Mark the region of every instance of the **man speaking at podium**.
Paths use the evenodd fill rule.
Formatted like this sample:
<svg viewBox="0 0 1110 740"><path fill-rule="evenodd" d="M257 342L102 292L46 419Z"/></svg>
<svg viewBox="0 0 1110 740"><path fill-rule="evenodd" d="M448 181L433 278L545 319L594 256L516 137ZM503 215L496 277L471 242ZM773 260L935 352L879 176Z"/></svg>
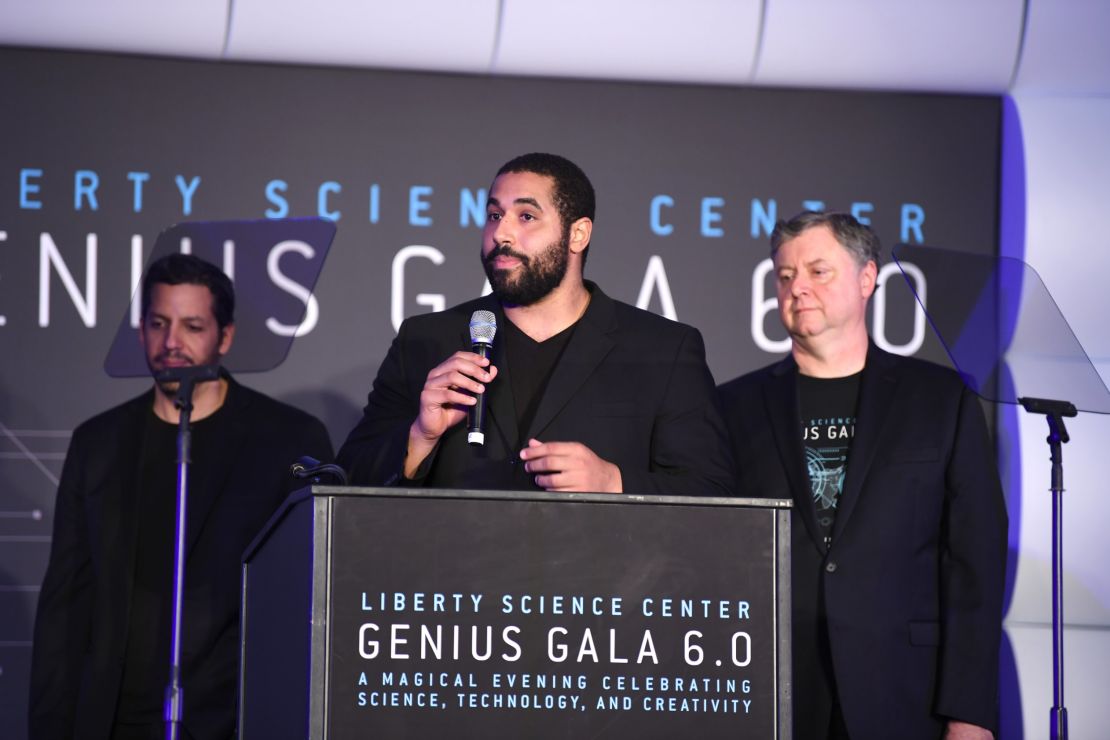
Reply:
<svg viewBox="0 0 1110 740"><path fill-rule="evenodd" d="M33 641L29 728L31 740L157 740L164 737L163 703L170 667L177 463L177 383L156 383L153 389L78 426L72 437L58 489L51 553L38 604ZM193 395L192 452L189 480L181 659L184 700L181 738L229 739L235 736L238 670L241 555L286 495L289 463L304 455L330 460L331 446L325 427L314 417L240 385L222 370L219 379L196 384ZM230 348L234 337L234 296L230 280L218 268L192 255L173 254L151 263L143 282L140 338L152 375L170 367L215 365Z"/></svg>
<svg viewBox="0 0 1110 740"><path fill-rule="evenodd" d="M853 740L989 738L997 722L998 660L1006 551L1006 513L991 446L978 399L953 371L930 363L888 354L869 341L865 322L866 306L876 284L880 247L877 237L848 214L806 212L775 227L771 240L780 316L792 340L792 352L786 359L721 386L720 392L736 455L740 489L775 498L793 498L792 556L794 727L795 738L849 738Z"/></svg>
<svg viewBox="0 0 1110 740"><path fill-rule="evenodd" d="M480 255L494 294L436 313L406 319L380 368L361 419L337 456L354 483L370 485L402 484L435 487L729 496L733 472L700 334L692 328L615 301L582 276L594 220L594 188L579 167L560 156L536 153L517 157L500 168L489 193ZM488 359L473 350L467 327L477 311L488 311L497 328ZM466 421L478 406L484 407L484 429Z"/></svg>

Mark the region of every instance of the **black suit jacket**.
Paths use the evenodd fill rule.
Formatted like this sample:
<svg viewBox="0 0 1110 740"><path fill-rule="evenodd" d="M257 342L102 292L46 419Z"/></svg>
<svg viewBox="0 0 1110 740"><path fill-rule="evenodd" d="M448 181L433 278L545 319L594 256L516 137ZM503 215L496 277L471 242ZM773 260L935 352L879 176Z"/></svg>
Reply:
<svg viewBox="0 0 1110 740"><path fill-rule="evenodd" d="M72 738L107 739L111 731L122 679L137 538L138 480L144 429L153 404L153 390L82 423L72 435L58 490L51 555L38 602L32 656L30 735L32 740ZM186 532L186 577L183 618L182 685L185 691L184 728L196 739L234 736L238 673L241 555L289 490L289 464L305 454L329 461L332 449L325 427L314 417L242 386L231 380L225 404L230 413L221 446L227 452L210 478L220 485L190 488Z"/></svg>
<svg viewBox="0 0 1110 740"><path fill-rule="evenodd" d="M495 339L490 359L500 374L487 388L486 445L475 448L467 445L465 423L449 429L423 464L414 483L431 487L534 490L536 484L519 463L518 452L528 439L582 442L600 457L619 465L626 494L731 495L732 469L723 423L714 403L713 381L705 362L702 338L695 329L609 299L597 286L587 283L593 297L554 370L530 429L519 430L509 379L511 372L500 341ZM501 327L506 320L496 298L488 296L440 312L406 319L377 374L363 417L340 450L338 460L357 484L388 485L400 482L409 428L418 413L418 399L429 371L460 349L470 350L468 327L473 310L493 310Z"/></svg>
<svg viewBox="0 0 1110 740"><path fill-rule="evenodd" d="M859 392L856 428L829 549L825 548L815 517L802 442L796 386L796 363L790 358L725 384L719 390L737 462L739 494L793 499L792 559L795 737L821 737L812 717L823 669L833 672L847 729L854 740L874 738L939 738L948 717L996 729L998 660L1006 551L1006 514L993 452L978 399L953 371L933 364L890 354L870 346ZM827 650L821 646L827 623Z"/></svg>

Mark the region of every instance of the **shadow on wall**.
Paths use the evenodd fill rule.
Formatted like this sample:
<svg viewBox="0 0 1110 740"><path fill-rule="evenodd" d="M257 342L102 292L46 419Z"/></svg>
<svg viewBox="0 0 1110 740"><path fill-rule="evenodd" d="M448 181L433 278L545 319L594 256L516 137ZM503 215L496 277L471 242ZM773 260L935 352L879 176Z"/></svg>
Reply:
<svg viewBox="0 0 1110 740"><path fill-rule="evenodd" d="M32 616L37 598L37 591L0 592L0 651L0 723L4 738L27 738L27 710L28 706L31 653ZM7 569L0 569L0 585L7 586L17 578Z"/></svg>
<svg viewBox="0 0 1110 740"><path fill-rule="evenodd" d="M43 429L42 414L34 394L17 394L0 387L0 494L0 585L0 736L18 740L27 737L27 716L33 624L39 587L48 559L56 485L69 439L69 429Z"/></svg>
<svg viewBox="0 0 1110 740"><path fill-rule="evenodd" d="M293 392L282 396L280 400L317 416L326 425L332 442L333 450L337 452L350 431L361 418L362 408L338 393L314 390ZM295 461L289 461L290 465Z"/></svg>
<svg viewBox="0 0 1110 740"><path fill-rule="evenodd" d="M1000 664L999 685L1000 707L999 740L1024 740L1023 713L1021 696L1015 656L1008 633L1003 629L999 660Z"/></svg>
<svg viewBox="0 0 1110 740"><path fill-rule="evenodd" d="M1003 616L1009 613L1013 599L1020 553L1020 541L1022 506L1022 470L1019 420L1022 408L1012 404L996 404L997 414L996 430L999 468L1006 499L1006 505L1009 521L1006 585L1003 606ZM1007 632L1003 629L1000 653L999 695L1000 699L1000 717L999 740L1024 740L1022 700L1015 656ZM1003 385L1011 388L1013 382L1009 368L1004 362L1001 367Z"/></svg>

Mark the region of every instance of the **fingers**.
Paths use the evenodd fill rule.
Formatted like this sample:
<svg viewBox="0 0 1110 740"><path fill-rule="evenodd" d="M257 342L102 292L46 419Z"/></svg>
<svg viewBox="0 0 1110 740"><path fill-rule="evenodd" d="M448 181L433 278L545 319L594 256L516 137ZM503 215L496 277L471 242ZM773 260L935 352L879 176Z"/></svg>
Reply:
<svg viewBox="0 0 1110 740"><path fill-rule="evenodd" d="M520 454L526 471L533 474L537 485L547 490L586 490L590 463L595 456L584 445L574 442L555 442L543 443L532 438Z"/></svg>
<svg viewBox="0 0 1110 740"><path fill-rule="evenodd" d="M520 453L520 458L525 461L541 459L553 455L569 457L580 457L594 454L584 445L577 442L542 442L534 438L528 440L527 446Z"/></svg>
<svg viewBox="0 0 1110 740"><path fill-rule="evenodd" d="M423 391L420 397L420 403L423 408L448 407L467 407L476 404L476 397L470 394L446 388L430 388Z"/></svg>
<svg viewBox="0 0 1110 740"><path fill-rule="evenodd" d="M560 491L587 491L620 493L624 487L618 467L600 457L584 444L576 442L551 442L545 443L530 438L527 446L519 452L526 471L533 474L537 485L547 490Z"/></svg>
<svg viewBox="0 0 1110 740"><path fill-rule="evenodd" d="M556 472L565 470L575 467L581 467L587 454L591 454L587 448L579 443L552 442L542 443L534 439L529 439L528 446L520 451L520 459L525 462L525 470L533 473Z"/></svg>
<svg viewBox="0 0 1110 740"><path fill-rule="evenodd" d="M485 389L484 383L488 383L496 377L497 369L490 364L490 360L474 353L459 351L429 372L424 386L425 390L436 389L447 389L453 391L467 391L471 393L482 393Z"/></svg>
<svg viewBox="0 0 1110 740"><path fill-rule="evenodd" d="M419 398L419 414L416 420L416 433L427 440L436 440L450 427L461 422L466 416L466 409L476 404L476 395L484 392L487 383L496 378L497 370L488 359L471 352L459 351L429 371Z"/></svg>
<svg viewBox="0 0 1110 740"><path fill-rule="evenodd" d="M562 473L552 473L533 476L537 486L547 491L574 491L585 490L580 487L575 485L575 481L570 474Z"/></svg>

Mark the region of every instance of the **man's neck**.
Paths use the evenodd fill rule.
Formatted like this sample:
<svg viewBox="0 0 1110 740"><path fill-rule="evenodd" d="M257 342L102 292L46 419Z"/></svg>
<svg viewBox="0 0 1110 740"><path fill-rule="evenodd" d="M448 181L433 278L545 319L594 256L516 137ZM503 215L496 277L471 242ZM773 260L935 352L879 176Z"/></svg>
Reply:
<svg viewBox="0 0 1110 740"><path fill-rule="evenodd" d="M191 421L199 421L211 415L221 408L226 399L229 385L226 378L222 377L215 381L208 381L196 384L193 391ZM180 413L175 404L175 396L167 396L157 384L155 388L153 410L158 418L169 423L175 424L179 423Z"/></svg>
<svg viewBox="0 0 1110 740"><path fill-rule="evenodd" d="M542 342L563 331L578 321L586 311L592 296L581 279L571 283L566 281L550 294L540 301L529 306L520 306L506 305L504 311L507 318L519 329L536 342Z"/></svg>
<svg viewBox="0 0 1110 740"><path fill-rule="evenodd" d="M802 375L819 378L834 378L845 377L856 374L864 368L869 344L867 332L863 330L848 336L825 342L811 342L795 338L792 343L792 354Z"/></svg>

